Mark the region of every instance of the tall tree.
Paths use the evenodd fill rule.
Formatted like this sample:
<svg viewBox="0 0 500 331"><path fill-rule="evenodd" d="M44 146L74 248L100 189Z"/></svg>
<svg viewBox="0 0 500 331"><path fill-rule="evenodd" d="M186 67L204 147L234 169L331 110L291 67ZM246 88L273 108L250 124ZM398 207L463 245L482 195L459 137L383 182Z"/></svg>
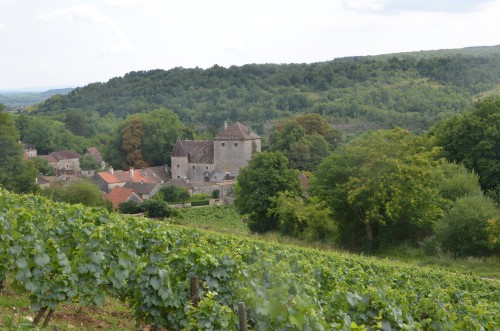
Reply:
<svg viewBox="0 0 500 331"><path fill-rule="evenodd" d="M464 113L443 121L430 131L430 136L434 138L436 145L442 147L444 156L451 162L461 163L467 168L476 172L480 176L479 180L483 190L491 190L500 186L500 98L489 98L477 102L473 110Z"/></svg>
<svg viewBox="0 0 500 331"><path fill-rule="evenodd" d="M35 179L37 175L37 171L33 163L23 160L23 146L18 142L19 134L10 115L2 110L0 106L0 186L8 190L19 193L23 193L36 191Z"/></svg>
<svg viewBox="0 0 500 331"><path fill-rule="evenodd" d="M433 223L442 217L442 201L433 179L431 158L432 154L425 152L422 140L401 129L388 131L369 132L345 145L326 159L319 167L311 183L311 193L320 197L329 203L334 219L340 223L343 243L348 246L359 246L366 242L369 250L381 243L394 243L406 240L417 241L432 231Z"/></svg>
<svg viewBox="0 0 500 331"><path fill-rule="evenodd" d="M172 151L177 138L183 137L186 132L184 127L177 115L170 110L164 108L160 108L149 113L144 117L144 130L142 152L144 157L148 164L153 165L163 165L170 162L170 154Z"/></svg>
<svg viewBox="0 0 500 331"><path fill-rule="evenodd" d="M277 230L278 218L272 211L276 203L273 199L280 192L288 191L298 196L301 196L301 190L298 171L289 168L287 159L281 152L263 152L255 154L247 166L241 169L235 188L236 194L235 205L239 212L248 215L249 222L248 223L250 230L257 232L263 232Z"/></svg>
<svg viewBox="0 0 500 331"><path fill-rule="evenodd" d="M144 121L142 116L132 116L127 122L126 126L121 130L122 138L122 147L125 153L125 160L126 164L122 166L126 168L134 167L132 168L140 168L147 167L147 164L143 157L142 150L144 130Z"/></svg>

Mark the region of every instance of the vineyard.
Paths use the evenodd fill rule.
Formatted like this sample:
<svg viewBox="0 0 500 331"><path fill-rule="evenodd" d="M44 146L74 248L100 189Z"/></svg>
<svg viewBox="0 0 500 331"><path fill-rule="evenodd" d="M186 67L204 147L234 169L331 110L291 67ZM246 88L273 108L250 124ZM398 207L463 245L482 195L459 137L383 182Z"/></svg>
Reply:
<svg viewBox="0 0 500 331"><path fill-rule="evenodd" d="M153 329L184 330L238 330L238 303L245 302L249 329L268 330L498 330L500 326L500 286L498 282L384 261L270 243L231 235L210 233L140 218L127 217L77 205L58 204L37 196L22 196L0 191L0 282L11 276L17 288L29 294L32 310L36 312L35 325L43 320L49 324L51 314L63 304L74 301L83 306L101 306L109 296L119 298L129 305L140 325L151 325ZM193 301L191 280L196 275L200 282Z"/></svg>

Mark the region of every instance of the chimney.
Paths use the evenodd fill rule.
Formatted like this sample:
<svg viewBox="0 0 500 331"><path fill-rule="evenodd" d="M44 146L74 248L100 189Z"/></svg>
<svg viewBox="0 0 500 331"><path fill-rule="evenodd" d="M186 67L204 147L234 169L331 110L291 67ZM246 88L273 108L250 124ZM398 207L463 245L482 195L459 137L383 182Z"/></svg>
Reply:
<svg viewBox="0 0 500 331"><path fill-rule="evenodd" d="M113 174L114 174L114 172L113 167L110 167L110 173Z"/></svg>
<svg viewBox="0 0 500 331"><path fill-rule="evenodd" d="M227 121L224 121L224 130L227 129L228 126Z"/></svg>
<svg viewBox="0 0 500 331"><path fill-rule="evenodd" d="M134 178L134 170L132 166L129 171L129 175L133 180Z"/></svg>

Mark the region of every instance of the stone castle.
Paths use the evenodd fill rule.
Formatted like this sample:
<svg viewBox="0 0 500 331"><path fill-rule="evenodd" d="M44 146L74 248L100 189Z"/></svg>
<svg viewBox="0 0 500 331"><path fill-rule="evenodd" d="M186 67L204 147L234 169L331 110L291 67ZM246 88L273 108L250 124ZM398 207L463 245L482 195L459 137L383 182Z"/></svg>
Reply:
<svg viewBox="0 0 500 331"><path fill-rule="evenodd" d="M172 179L185 179L192 183L216 182L216 181L236 179L241 168L247 165L254 153L261 151L261 138L247 127L238 122L236 122L229 126L225 122L223 131L217 135L213 141L203 140L177 140L176 144L171 154L171 169Z"/></svg>

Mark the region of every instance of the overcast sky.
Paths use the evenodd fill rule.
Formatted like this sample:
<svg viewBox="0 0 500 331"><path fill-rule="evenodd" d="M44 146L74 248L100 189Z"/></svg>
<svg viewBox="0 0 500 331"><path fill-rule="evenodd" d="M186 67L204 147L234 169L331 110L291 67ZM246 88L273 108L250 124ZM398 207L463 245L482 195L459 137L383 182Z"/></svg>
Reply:
<svg viewBox="0 0 500 331"><path fill-rule="evenodd" d="M254 0L250 1L228 0L0 0L0 90L37 87L80 86L99 81L103 82L131 71L195 67L208 68L216 64L226 67L251 63L308 63L332 60L337 57L381 54L395 52L500 45L500 0Z"/></svg>

